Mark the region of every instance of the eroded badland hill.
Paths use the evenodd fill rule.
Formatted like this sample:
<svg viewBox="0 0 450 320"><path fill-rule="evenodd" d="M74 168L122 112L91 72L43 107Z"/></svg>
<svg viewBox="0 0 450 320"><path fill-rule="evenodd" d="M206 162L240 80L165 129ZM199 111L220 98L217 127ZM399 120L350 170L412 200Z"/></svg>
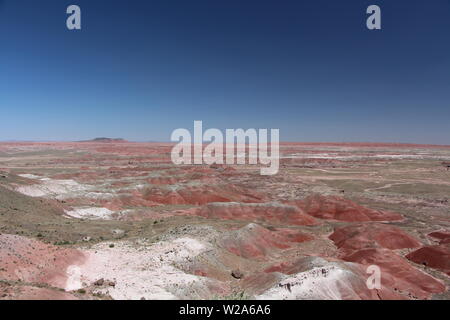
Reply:
<svg viewBox="0 0 450 320"><path fill-rule="evenodd" d="M272 176L261 176L257 166L197 165L174 166L170 160L171 144L94 141L67 143L0 143L0 299L243 299L449 299L450 271L450 172L444 164L450 160L450 147L383 144L282 144L279 174ZM366 284L370 264L381 269L381 288L369 289Z"/></svg>

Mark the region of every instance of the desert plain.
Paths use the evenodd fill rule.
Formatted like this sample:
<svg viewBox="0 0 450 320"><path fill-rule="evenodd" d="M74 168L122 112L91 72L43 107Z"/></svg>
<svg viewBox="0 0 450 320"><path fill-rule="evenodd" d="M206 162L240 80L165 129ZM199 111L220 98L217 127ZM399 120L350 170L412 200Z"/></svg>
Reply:
<svg viewBox="0 0 450 320"><path fill-rule="evenodd" d="M450 299L450 146L359 143L281 143L280 169L277 175L261 176L258 165L173 165L170 159L171 143L139 143L110 139L100 139L86 142L20 142L0 143L0 299L346 299ZM368 266L379 267L381 279L379 288L368 288Z"/></svg>

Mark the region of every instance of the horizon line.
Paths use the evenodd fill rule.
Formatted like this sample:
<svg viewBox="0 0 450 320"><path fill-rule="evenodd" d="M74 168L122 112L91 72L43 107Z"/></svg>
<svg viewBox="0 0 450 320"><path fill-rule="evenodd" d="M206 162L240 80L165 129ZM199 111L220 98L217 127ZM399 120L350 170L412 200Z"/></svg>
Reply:
<svg viewBox="0 0 450 320"><path fill-rule="evenodd" d="M361 141L280 141L279 144L295 144L338 145L355 145L359 144L366 145L391 145L414 146L418 147L423 146L450 147L450 144L423 143L405 142L391 142L379 141L375 142ZM169 141L145 140L129 140L121 138L111 138L112 141L94 141L94 139L88 140L0 140L0 144L13 143L77 143L86 144L90 143L101 144L110 144L114 143L118 144L137 143L155 143L175 144L179 142ZM211 142L203 142L204 144L208 144Z"/></svg>

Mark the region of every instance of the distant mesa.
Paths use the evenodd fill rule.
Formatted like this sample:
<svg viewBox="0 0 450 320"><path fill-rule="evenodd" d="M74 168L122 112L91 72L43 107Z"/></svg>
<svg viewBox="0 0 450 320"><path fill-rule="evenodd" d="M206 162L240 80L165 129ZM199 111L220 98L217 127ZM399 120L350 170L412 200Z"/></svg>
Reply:
<svg viewBox="0 0 450 320"><path fill-rule="evenodd" d="M128 142L128 141L122 138L112 138L102 137L98 137L90 140L86 140L78 141L76 142L87 142L104 143L123 143Z"/></svg>

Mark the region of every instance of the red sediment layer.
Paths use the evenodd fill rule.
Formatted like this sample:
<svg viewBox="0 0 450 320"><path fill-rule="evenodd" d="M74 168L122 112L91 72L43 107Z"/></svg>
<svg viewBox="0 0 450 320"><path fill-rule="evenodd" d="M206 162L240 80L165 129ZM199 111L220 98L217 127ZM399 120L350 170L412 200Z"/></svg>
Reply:
<svg viewBox="0 0 450 320"><path fill-rule="evenodd" d="M445 285L434 278L411 265L408 261L391 250L407 248L414 248L421 245L418 241L397 227L376 223L352 225L336 229L330 237L338 248L339 257L345 261L358 263L364 266L375 265L380 268L382 281L383 285L392 289L397 292L401 292L405 297L424 299L428 298L433 294L445 291Z"/></svg>
<svg viewBox="0 0 450 320"><path fill-rule="evenodd" d="M347 199L336 196L332 196L312 195L303 200L295 201L295 204L300 208L304 210L304 212L317 218L324 219L345 221L354 222L377 221L393 221L402 220L403 218L400 214L379 210L371 209L357 204Z"/></svg>
<svg viewBox="0 0 450 320"><path fill-rule="evenodd" d="M201 185L203 186L196 186L181 188L175 190L158 188L152 188L146 191L144 195L144 199L163 204L183 204L202 205L213 202L261 202L263 198L262 196L243 188L231 185L213 186Z"/></svg>
<svg viewBox="0 0 450 320"><path fill-rule="evenodd" d="M426 246L408 254L406 257L410 260L419 264L427 265L425 266L436 269L441 271L445 273L450 276L450 243L444 243L438 245L430 246Z"/></svg>
<svg viewBox="0 0 450 320"><path fill-rule="evenodd" d="M379 223L367 223L363 224L357 224L339 228L335 230L333 234L329 237L340 250L341 254L344 254L366 248L380 247L390 249L415 248L421 246L421 243L402 230L396 227Z"/></svg>
<svg viewBox="0 0 450 320"><path fill-rule="evenodd" d="M444 292L446 288L444 284L414 267L407 262L407 260L388 249L376 248L357 250L353 253L342 257L345 261L359 263L366 266L375 265L379 267L381 272L381 281L384 285L404 293L407 293L409 297L413 298L424 299L429 298L432 294Z"/></svg>
<svg viewBox="0 0 450 320"><path fill-rule="evenodd" d="M429 236L434 238L440 240L439 244L445 244L450 243L450 234L449 232L437 231L435 232L431 232L433 233L428 234Z"/></svg>
<svg viewBox="0 0 450 320"><path fill-rule="evenodd" d="M177 183L180 179L178 179L174 177L158 177L154 178L151 178L147 180L148 183L156 185L169 185Z"/></svg>
<svg viewBox="0 0 450 320"><path fill-rule="evenodd" d="M263 257L278 249L286 249L292 246L296 243L312 240L312 236L293 230L280 230L272 231L253 223L233 232L221 241L220 245L236 255L246 258L252 258Z"/></svg>
<svg viewBox="0 0 450 320"><path fill-rule="evenodd" d="M199 210L197 214L204 217L231 220L240 220L258 222L266 222L296 225L313 225L317 224L316 220L310 216L305 214L299 209L297 207L275 203L228 203L224 204L216 203L210 203Z"/></svg>
<svg viewBox="0 0 450 320"><path fill-rule="evenodd" d="M441 240L448 238L450 238L450 234L449 232L437 231L436 232L432 232L428 234L431 237Z"/></svg>

